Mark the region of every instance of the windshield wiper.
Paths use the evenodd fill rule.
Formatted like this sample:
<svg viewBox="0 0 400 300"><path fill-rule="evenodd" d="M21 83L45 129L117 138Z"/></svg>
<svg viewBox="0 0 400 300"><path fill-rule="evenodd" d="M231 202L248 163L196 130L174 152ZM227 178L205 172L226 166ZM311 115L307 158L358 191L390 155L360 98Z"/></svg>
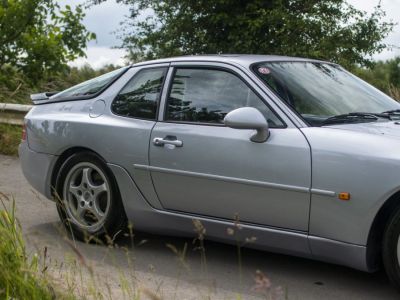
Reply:
<svg viewBox="0 0 400 300"><path fill-rule="evenodd" d="M400 114L400 109L393 109L395 110L390 110L382 112L382 114Z"/></svg>
<svg viewBox="0 0 400 300"><path fill-rule="evenodd" d="M337 115L328 118L324 121L323 121L321 126L334 124L354 123L355 122L372 122L376 121L380 118L385 118L390 119L390 116L388 114L378 113L372 113L356 112L352 112L352 113Z"/></svg>

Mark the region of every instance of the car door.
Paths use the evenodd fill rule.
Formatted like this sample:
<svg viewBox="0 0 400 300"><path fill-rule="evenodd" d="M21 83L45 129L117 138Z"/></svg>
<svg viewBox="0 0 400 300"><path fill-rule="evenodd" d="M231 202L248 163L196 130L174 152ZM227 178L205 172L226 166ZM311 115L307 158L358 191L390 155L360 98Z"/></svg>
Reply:
<svg viewBox="0 0 400 300"><path fill-rule="evenodd" d="M239 218L243 222L304 231L308 230L311 176L310 148L300 130L288 122L284 122L267 104L260 94L259 90L244 79L245 73L236 68L207 65L179 65L170 70L170 83L168 91L164 96L165 105L160 120L152 130L148 166L135 165L136 169L149 169L156 192L163 207L168 210L225 219ZM227 113L237 108L247 106L255 107L262 112L268 121L270 128L270 138L264 143L255 143L249 140L255 131L231 129L223 125L223 118Z"/></svg>

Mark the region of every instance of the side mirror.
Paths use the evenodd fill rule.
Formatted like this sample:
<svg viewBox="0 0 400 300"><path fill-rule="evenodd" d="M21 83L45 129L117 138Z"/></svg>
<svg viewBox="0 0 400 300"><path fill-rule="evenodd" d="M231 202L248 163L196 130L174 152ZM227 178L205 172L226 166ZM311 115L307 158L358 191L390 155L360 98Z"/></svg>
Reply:
<svg viewBox="0 0 400 300"><path fill-rule="evenodd" d="M227 114L224 119L224 124L230 128L239 129L252 129L257 130L257 133L253 135L250 139L252 142L263 143L268 139L269 135L269 127L267 122L265 118L261 112L255 108L251 107L243 107L232 111Z"/></svg>

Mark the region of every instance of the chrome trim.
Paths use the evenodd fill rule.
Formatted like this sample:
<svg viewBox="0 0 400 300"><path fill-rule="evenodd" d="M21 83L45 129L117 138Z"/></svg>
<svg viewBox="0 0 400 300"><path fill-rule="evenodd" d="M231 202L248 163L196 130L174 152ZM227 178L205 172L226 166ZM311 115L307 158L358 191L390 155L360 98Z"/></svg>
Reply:
<svg viewBox="0 0 400 300"><path fill-rule="evenodd" d="M276 189L293 191L306 193L310 193L315 195L319 195L332 197L336 197L336 192L327 190L315 189L310 189L306 187L303 187L291 185L278 184L274 183L258 181L217 175L200 173L181 170L177 170L165 168L151 166L138 164L134 164L134 168L142 170L159 172L180 175L209 179L242 184L259 186Z"/></svg>
<svg viewBox="0 0 400 300"><path fill-rule="evenodd" d="M200 173L187 171L170 169L151 166L146 165L134 164L134 168L138 169L165 173L172 174L181 175L209 179L242 184L259 186L276 189L294 191L298 192L309 193L310 189L306 187L302 187L289 185L280 184L265 182L258 181L246 179L242 179L217 175Z"/></svg>
<svg viewBox="0 0 400 300"><path fill-rule="evenodd" d="M336 197L336 193L333 191L324 190L318 189L311 189L311 193L317 195L327 196L332 197Z"/></svg>

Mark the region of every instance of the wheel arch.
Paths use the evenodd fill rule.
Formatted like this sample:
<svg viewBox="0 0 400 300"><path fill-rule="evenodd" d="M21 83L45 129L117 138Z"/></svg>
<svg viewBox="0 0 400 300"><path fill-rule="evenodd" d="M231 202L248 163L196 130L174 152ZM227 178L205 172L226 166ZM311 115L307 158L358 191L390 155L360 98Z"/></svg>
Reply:
<svg viewBox="0 0 400 300"><path fill-rule="evenodd" d="M52 171L50 183L51 195L53 198L56 197L56 183L57 177L61 167L66 160L73 155L77 153L84 152L90 152L94 154L100 159L107 165L107 163L105 159L98 153L90 148L77 146L78 147L72 147L65 150L61 154L58 158L55 163ZM115 177L111 170L110 169L111 174Z"/></svg>
<svg viewBox="0 0 400 300"><path fill-rule="evenodd" d="M381 258L383 238L384 232L387 224L391 219L391 217L396 210L400 207L400 190L399 190L388 198L385 202L380 208L375 217L369 232L367 243L367 263L370 268L375 270L379 268L381 264Z"/></svg>

